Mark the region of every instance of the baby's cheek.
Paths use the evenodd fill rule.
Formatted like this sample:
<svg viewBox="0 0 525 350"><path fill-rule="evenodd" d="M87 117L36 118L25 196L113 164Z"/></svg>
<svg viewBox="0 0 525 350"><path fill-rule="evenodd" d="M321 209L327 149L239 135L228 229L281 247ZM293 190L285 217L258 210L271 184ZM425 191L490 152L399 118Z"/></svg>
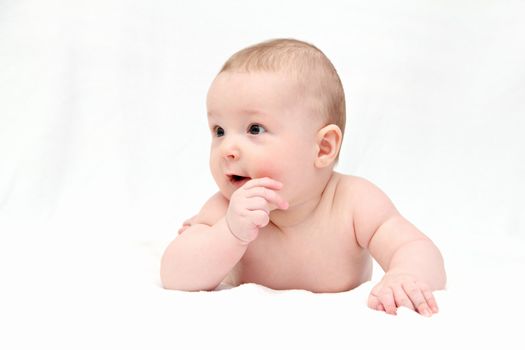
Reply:
<svg viewBox="0 0 525 350"><path fill-rule="evenodd" d="M255 175L256 178L262 178L266 177L282 182L283 179L282 168L275 166L275 164L270 161L260 165L262 166L256 170Z"/></svg>
<svg viewBox="0 0 525 350"><path fill-rule="evenodd" d="M263 168L259 169L256 173L256 178L262 178L267 177L273 179L282 183L284 187L278 192L285 198L290 187L294 183L286 175L286 169L282 166L277 165L269 161Z"/></svg>

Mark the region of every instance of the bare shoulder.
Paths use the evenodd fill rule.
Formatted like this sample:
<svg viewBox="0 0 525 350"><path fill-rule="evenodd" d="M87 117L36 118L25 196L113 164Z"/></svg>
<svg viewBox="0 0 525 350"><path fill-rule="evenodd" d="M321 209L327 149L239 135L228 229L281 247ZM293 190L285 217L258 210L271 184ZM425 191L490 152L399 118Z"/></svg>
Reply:
<svg viewBox="0 0 525 350"><path fill-rule="evenodd" d="M370 201L365 201L365 199L388 200L388 198L384 192L367 179L361 177L336 173L338 177L338 187L337 192L340 194L347 200L351 199L356 209L364 204L370 203Z"/></svg>
<svg viewBox="0 0 525 350"><path fill-rule="evenodd" d="M334 172L338 179L338 184L339 190L349 193L351 193L347 191L352 191L354 192L359 189L365 187L369 184L371 184L369 181L363 178L351 175L343 174Z"/></svg>
<svg viewBox="0 0 525 350"><path fill-rule="evenodd" d="M361 177L346 175L342 175L339 186L339 191L348 202L353 216L355 232L358 243L362 246L366 246L370 238L381 224L391 217L398 214L397 210L391 200L381 189L370 181Z"/></svg>
<svg viewBox="0 0 525 350"><path fill-rule="evenodd" d="M203 224L211 226L218 222L225 215L228 208L229 202L220 192L218 192L207 200L197 215L196 215L184 223L189 226L197 224Z"/></svg>

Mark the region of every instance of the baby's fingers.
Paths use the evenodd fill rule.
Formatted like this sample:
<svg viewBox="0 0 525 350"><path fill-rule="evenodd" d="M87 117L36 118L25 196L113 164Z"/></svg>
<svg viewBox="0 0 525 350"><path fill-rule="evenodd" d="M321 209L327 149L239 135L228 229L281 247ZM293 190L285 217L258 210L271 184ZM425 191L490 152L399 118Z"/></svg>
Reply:
<svg viewBox="0 0 525 350"><path fill-rule="evenodd" d="M386 312L385 308L384 307L377 296L371 293L369 296L368 301L368 307L375 310L379 311Z"/></svg>
<svg viewBox="0 0 525 350"><path fill-rule="evenodd" d="M399 307L405 307L413 311L415 311L414 306L410 298L405 292L402 286L400 285L396 285L392 287L392 288L396 304Z"/></svg>
<svg viewBox="0 0 525 350"><path fill-rule="evenodd" d="M373 294L370 294L368 298L368 307L375 310L381 311L384 311L384 307L382 310L382 306L377 296Z"/></svg>
<svg viewBox="0 0 525 350"><path fill-rule="evenodd" d="M178 230L178 234L181 234L190 227L189 223L188 225L184 225Z"/></svg>
<svg viewBox="0 0 525 350"><path fill-rule="evenodd" d="M268 202L265 198L259 197L252 197L246 199L246 209L252 211L257 210L261 210L265 212L267 214L269 214L270 210Z"/></svg>
<svg viewBox="0 0 525 350"><path fill-rule="evenodd" d="M265 177L263 178L258 178L252 179L247 182L242 187L243 189L248 190L255 187L266 187L272 189L278 190L282 188L283 184L280 182L271 178Z"/></svg>
<svg viewBox="0 0 525 350"><path fill-rule="evenodd" d="M184 231L190 227L191 227L193 221L197 216L198 215L194 215L194 216L184 221L181 228L178 230L178 234L180 234L184 232Z"/></svg>
<svg viewBox="0 0 525 350"><path fill-rule="evenodd" d="M258 197L263 198L269 203L274 205L274 207L281 209L287 209L288 205L287 201L282 198L277 192L271 189L264 187L256 187L250 189L246 191L246 197L249 198Z"/></svg>
<svg viewBox="0 0 525 350"><path fill-rule="evenodd" d="M425 298L433 313L438 313L439 310L437 304L436 300L434 297L432 292L428 286L422 283L421 282L420 287L422 292Z"/></svg>
<svg viewBox="0 0 525 350"><path fill-rule="evenodd" d="M255 210L251 212L252 222L259 228L267 226L270 220L268 215L265 211L261 210Z"/></svg>
<svg viewBox="0 0 525 350"><path fill-rule="evenodd" d="M373 295L378 299L379 305L378 304L376 308L378 310L383 310L387 313L392 315L396 315L397 313L396 312L397 308L395 302L393 292L391 288L383 288L378 295Z"/></svg>
<svg viewBox="0 0 525 350"><path fill-rule="evenodd" d="M404 290L412 302L417 312L424 316L430 317L432 314L432 310L431 310L426 298L421 289L416 283L412 282L403 285Z"/></svg>

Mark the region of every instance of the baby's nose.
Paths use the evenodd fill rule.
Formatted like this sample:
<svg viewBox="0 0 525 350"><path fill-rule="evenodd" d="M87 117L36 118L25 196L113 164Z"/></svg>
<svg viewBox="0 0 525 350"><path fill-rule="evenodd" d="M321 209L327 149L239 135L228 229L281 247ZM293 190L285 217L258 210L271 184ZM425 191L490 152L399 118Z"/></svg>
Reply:
<svg viewBox="0 0 525 350"><path fill-rule="evenodd" d="M230 151L232 152L226 152L224 155L225 158L231 160L235 160L239 159L239 152L235 150Z"/></svg>
<svg viewBox="0 0 525 350"><path fill-rule="evenodd" d="M240 155L240 151L238 145L232 140L224 140L227 141L223 143L222 151L223 157L229 160L235 160L239 159Z"/></svg>

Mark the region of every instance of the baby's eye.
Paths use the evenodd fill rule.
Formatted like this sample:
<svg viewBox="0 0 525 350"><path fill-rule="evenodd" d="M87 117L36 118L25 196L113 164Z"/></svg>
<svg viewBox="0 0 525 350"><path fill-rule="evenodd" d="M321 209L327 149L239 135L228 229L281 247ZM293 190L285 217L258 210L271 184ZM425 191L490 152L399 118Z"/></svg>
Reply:
<svg viewBox="0 0 525 350"><path fill-rule="evenodd" d="M251 124L248 129L248 132L253 135L256 135L264 133L266 131L264 127L258 124Z"/></svg>
<svg viewBox="0 0 525 350"><path fill-rule="evenodd" d="M214 135L218 137L220 137L224 136L224 132L225 133L223 128L219 126L216 126L214 129Z"/></svg>

